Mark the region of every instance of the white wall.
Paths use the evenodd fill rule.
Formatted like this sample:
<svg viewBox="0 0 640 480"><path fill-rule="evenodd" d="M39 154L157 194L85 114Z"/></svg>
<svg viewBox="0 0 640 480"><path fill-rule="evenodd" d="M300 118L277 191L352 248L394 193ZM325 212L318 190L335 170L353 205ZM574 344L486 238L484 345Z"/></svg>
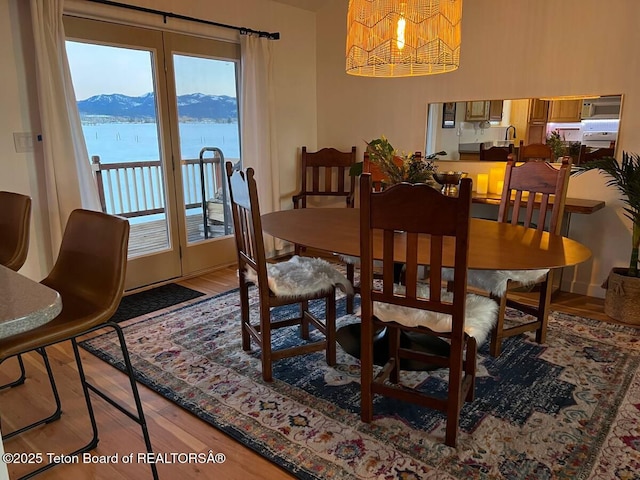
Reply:
<svg viewBox="0 0 640 480"><path fill-rule="evenodd" d="M32 197L32 212L29 254L21 272L39 281L47 273L44 267L51 259L48 239L43 234L46 220L42 210L47 207L40 202L45 197L38 192L44 191L42 172L42 159L36 142L35 152L17 153L14 147L13 132L39 132L39 119L37 111L37 94L33 80L35 67L30 60L25 62L24 58L29 56L33 48L31 28L27 2L12 0L0 0L0 63L2 67L2 88L0 88L0 189L26 194Z"/></svg>
<svg viewBox="0 0 640 480"><path fill-rule="evenodd" d="M619 139L619 151L640 152L640 137L636 134L640 129L640 30L636 27L640 14L640 3L636 0L612 0L603 5L599 0L499 0L465 1L463 6L461 67L455 72L425 77L386 79L353 77L345 73L346 0L328 0L317 16L318 42L318 143L343 147L356 144L361 155L365 141L384 134L396 148L407 151L424 150L426 123L426 106L430 103L468 100L526 98L555 95L582 94L625 94ZM605 295L600 286L612 266L626 266L631 241L628 223L622 216L616 191L605 186L603 177L594 171L571 179L568 196L606 200L607 208L591 215L573 215L570 236L593 249L593 259L564 276L565 289L597 296ZM478 172L479 165L463 161L459 168L474 173Z"/></svg>
<svg viewBox="0 0 640 480"><path fill-rule="evenodd" d="M281 167L282 208L290 208L292 194L297 190L299 148L304 144L315 150L317 134L316 111L316 83L315 14L309 11L266 0L245 0L239 1L217 0L134 0L126 3L231 25L241 26L261 31L280 32L281 39L274 42L274 86L277 106L276 127ZM28 260L20 272L38 281L45 276L51 266L51 255L48 249L46 218L46 204L43 204L42 159L38 153L15 153L12 132L39 132L37 97L34 81L33 49L28 0L0 0L0 61L3 74L0 95L0 190L11 190L31 195L34 200L31 243ZM152 17L157 24L161 24L161 17L138 14L122 9L110 8L111 15L120 20L138 23L145 17ZM66 0L65 9L80 10L98 13L110 10L106 7L80 0ZM193 26L194 31L211 33L216 28ZM170 24L184 28L184 22L169 21ZM238 33L233 30L225 30L225 38Z"/></svg>

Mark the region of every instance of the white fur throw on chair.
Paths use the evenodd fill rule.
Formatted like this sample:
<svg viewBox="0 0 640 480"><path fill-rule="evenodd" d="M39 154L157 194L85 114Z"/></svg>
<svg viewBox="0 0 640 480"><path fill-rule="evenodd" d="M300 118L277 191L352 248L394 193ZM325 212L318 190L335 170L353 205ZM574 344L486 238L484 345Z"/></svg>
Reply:
<svg viewBox="0 0 640 480"><path fill-rule="evenodd" d="M427 327L436 332L451 332L451 315L438 312L378 302L374 302L373 313L378 319L384 322L393 321L409 327L422 326ZM476 339L478 346L482 344L495 324L497 318L498 306L496 302L486 297L472 294L468 294L466 298L465 315L465 332ZM429 286L421 283L418 287L418 297L429 299ZM453 298L453 293L442 291L442 300L450 302ZM404 286L394 285L394 292L404 294Z"/></svg>
<svg viewBox="0 0 640 480"><path fill-rule="evenodd" d="M488 291L499 297L505 294L507 287L508 280L516 281L525 286L533 285L542 279L549 271L548 269L534 270L482 270L468 269L467 284L480 289ZM453 280L453 269L449 268L443 268L442 272L443 280L448 281Z"/></svg>
<svg viewBox="0 0 640 480"><path fill-rule="evenodd" d="M344 263L348 264L352 264L356 266L360 266L360 257L345 255L340 254L339 257ZM384 263L380 260L374 260L374 267L377 268L382 268L383 264Z"/></svg>
<svg viewBox="0 0 640 480"><path fill-rule="evenodd" d="M350 281L328 262L319 258L293 256L287 261L267 265L268 282L270 290L277 296L294 297L319 293L328 292L336 285L347 294L353 295L354 291ZM253 269L247 267L246 274L247 280L257 284L257 275Z"/></svg>

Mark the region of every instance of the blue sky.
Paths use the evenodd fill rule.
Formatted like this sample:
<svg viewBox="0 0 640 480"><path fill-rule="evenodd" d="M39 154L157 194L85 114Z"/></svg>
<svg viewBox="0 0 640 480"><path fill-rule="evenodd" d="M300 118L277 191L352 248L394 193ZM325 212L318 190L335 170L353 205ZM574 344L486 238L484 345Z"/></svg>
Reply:
<svg viewBox="0 0 640 480"><path fill-rule="evenodd" d="M148 51L67 41L66 46L77 100L83 100L95 95L118 93L131 96L139 96L154 90L151 69L152 54ZM235 85L235 66L233 62L179 55L174 55L174 61L177 78L176 83L177 94L196 93L236 96Z"/></svg>

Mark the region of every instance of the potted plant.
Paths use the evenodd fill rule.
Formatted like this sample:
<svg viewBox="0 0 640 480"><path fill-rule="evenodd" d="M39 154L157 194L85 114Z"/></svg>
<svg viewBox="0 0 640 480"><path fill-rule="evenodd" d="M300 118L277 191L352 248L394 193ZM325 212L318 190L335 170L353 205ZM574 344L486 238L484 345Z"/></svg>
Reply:
<svg viewBox="0 0 640 480"><path fill-rule="evenodd" d="M560 161L562 157L569 156L572 158L572 163L576 165L580 151L580 142L568 142L565 138L561 136L558 130L553 130L546 138L545 142L552 150L556 161Z"/></svg>
<svg viewBox="0 0 640 480"><path fill-rule="evenodd" d="M406 155L396 151L385 137L382 136L367 143L367 152L369 156L369 161L378 167L380 171L386 178L385 182L389 185L402 182L417 183L433 183L432 176L437 168L433 161L438 155L447 155L444 151L431 154L425 157L415 154ZM363 162L357 162L350 168L350 175L355 176L359 176L363 170Z"/></svg>
<svg viewBox="0 0 640 480"><path fill-rule="evenodd" d="M574 167L574 172L579 174L589 170L598 170L608 177L607 186L613 186L621 193L625 208L625 216L632 221L632 237L629 266L625 268L613 268L603 287L607 288L605 300L605 313L614 319L627 323L640 324L640 279L638 267L640 240L640 155L632 153L623 152L620 164L615 158L607 157L591 161Z"/></svg>

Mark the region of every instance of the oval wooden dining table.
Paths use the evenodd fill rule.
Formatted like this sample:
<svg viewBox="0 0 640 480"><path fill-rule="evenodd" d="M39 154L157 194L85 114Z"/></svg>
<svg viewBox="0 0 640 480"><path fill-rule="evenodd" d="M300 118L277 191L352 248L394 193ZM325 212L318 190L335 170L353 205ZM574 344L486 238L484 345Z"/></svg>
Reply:
<svg viewBox="0 0 640 480"><path fill-rule="evenodd" d="M470 226L469 254L468 265L469 269L512 270L522 270L556 268L576 265L589 259L591 255L590 249L578 242L569 238L507 223L472 218ZM265 232L275 237L294 243L334 253L358 257L360 253L360 211L356 208L308 208L274 212L262 215L262 227ZM443 254L443 266L453 267L454 261L453 238L445 242ZM396 237L395 261L400 262L404 260L404 236L400 231ZM425 265L429 264L429 242L425 240L420 249L419 261ZM374 258L382 258L382 242L380 237L374 243Z"/></svg>
<svg viewBox="0 0 640 480"><path fill-rule="evenodd" d="M472 218L470 224L468 267L472 269L515 270L550 269L576 265L589 259L592 253L587 247L572 239L508 223ZM275 212L262 215L262 227L265 232L277 238L328 252L360 257L360 210L353 208L307 208ZM338 330L337 340L346 352L358 358L360 353L360 324L350 324ZM418 335L408 340L412 347L439 355L448 355L449 346L447 342L429 335ZM386 329L376 332L374 340L374 363L384 366L388 357ZM394 259L398 263L403 263L405 252L405 236L400 231L395 237ZM443 247L443 266L451 268L454 264L453 238L447 238ZM425 265L429 263L429 243L426 238L419 248L419 262ZM382 240L374 237L374 258L382 259ZM431 369L435 366L424 365L415 369Z"/></svg>

